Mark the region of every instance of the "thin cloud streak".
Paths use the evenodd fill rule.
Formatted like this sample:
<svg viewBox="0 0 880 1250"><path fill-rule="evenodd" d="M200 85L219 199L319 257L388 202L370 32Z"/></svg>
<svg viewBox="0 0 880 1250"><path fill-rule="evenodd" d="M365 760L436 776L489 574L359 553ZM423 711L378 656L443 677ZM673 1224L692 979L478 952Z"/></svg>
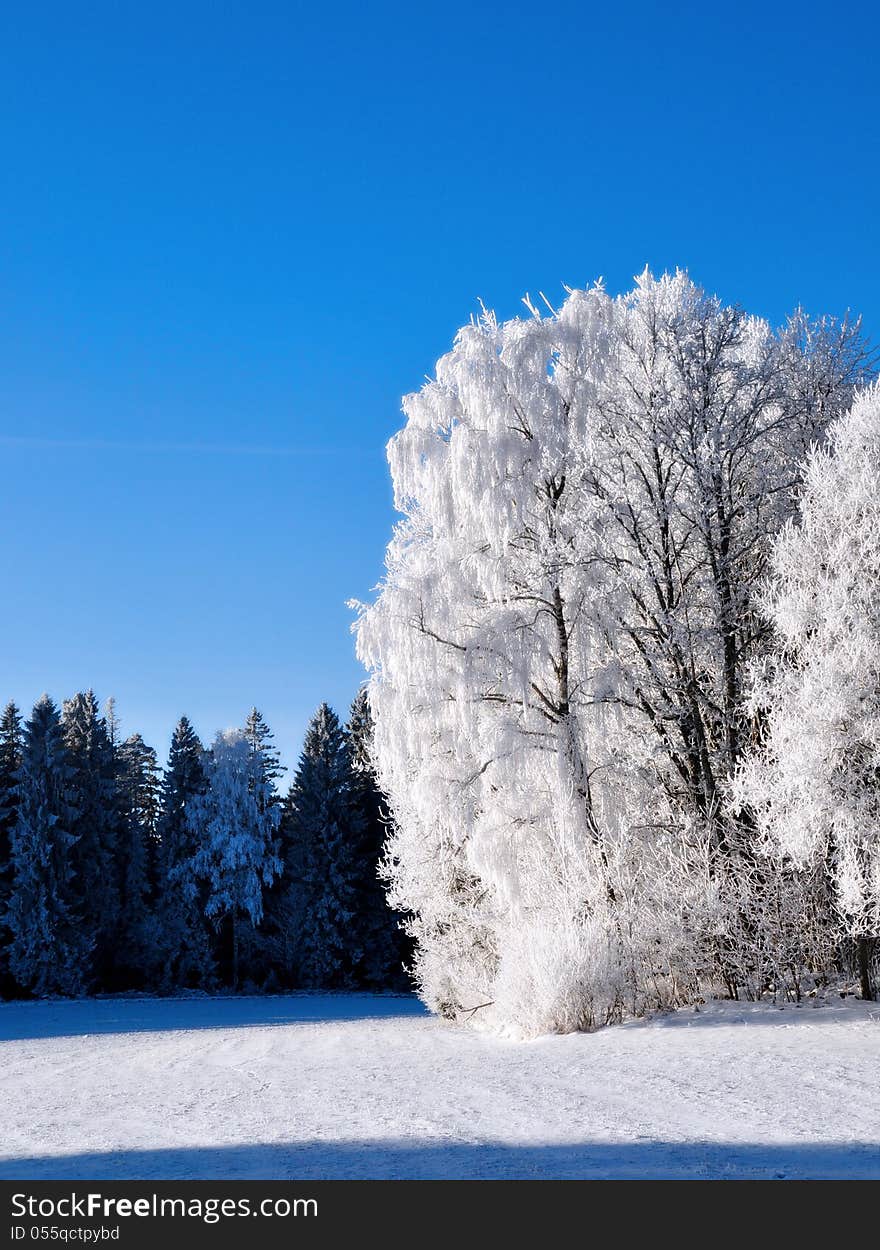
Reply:
<svg viewBox="0 0 880 1250"><path fill-rule="evenodd" d="M155 441L124 441L97 439L66 439L23 436L0 435L0 446L12 449L104 451L138 453L216 455L270 457L327 456L342 453L368 455L376 449L343 444L322 446L273 446L269 445Z"/></svg>

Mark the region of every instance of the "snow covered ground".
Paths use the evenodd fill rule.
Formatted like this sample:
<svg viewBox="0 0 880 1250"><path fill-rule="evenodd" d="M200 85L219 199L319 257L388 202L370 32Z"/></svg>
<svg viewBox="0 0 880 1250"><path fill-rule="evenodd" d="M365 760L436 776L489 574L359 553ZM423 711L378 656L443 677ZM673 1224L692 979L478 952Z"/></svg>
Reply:
<svg viewBox="0 0 880 1250"><path fill-rule="evenodd" d="M851 1002L786 1009L727 1003L585 1035L556 1036L525 1043L488 1038L431 1019L412 998L340 995L267 998L16 1003L0 1005L0 1087L2 1130L0 1177L18 1179L440 1177L880 1177L880 1006Z"/></svg>

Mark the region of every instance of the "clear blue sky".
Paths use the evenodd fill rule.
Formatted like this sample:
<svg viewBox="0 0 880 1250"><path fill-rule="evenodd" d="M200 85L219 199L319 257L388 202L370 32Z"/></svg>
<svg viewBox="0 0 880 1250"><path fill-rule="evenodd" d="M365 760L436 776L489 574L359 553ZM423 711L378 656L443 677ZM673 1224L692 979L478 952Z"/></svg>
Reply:
<svg viewBox="0 0 880 1250"><path fill-rule="evenodd" d="M370 595L393 519L383 444L400 424L399 397L419 384L481 298L506 316L520 312L520 295L604 277L618 291L643 267L681 267L722 296L779 321L798 301L814 312L857 309L880 340L878 8L872 5L493 3L178 3L4 5L0 23L0 436L3 555L0 618L0 694L28 707L45 688L58 699L88 685L117 699L125 731L139 729L164 755L173 722L185 711L206 738L260 705L292 761L309 714L324 697L343 712L359 684L345 600Z"/></svg>

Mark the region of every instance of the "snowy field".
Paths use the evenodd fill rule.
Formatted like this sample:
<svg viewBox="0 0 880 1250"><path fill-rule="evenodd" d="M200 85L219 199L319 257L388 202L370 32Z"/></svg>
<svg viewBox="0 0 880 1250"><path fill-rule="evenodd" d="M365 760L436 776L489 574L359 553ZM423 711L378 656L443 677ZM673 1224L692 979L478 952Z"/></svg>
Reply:
<svg viewBox="0 0 880 1250"><path fill-rule="evenodd" d="M655 1177L880 1177L880 1004L844 1003L781 1009L727 1003L585 1035L556 1036L526 1043L496 1040L443 1024L410 998L341 995L268 998L17 1003L0 1005L2 1131L0 1177L20 1179L196 1178Z"/></svg>

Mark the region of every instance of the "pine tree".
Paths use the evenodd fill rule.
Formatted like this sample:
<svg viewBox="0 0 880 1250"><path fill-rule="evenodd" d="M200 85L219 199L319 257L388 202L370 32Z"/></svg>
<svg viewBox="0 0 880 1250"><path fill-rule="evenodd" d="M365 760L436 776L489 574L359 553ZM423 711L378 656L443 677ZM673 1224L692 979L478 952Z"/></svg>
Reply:
<svg viewBox="0 0 880 1250"><path fill-rule="evenodd" d="M280 871L263 893L263 916L258 929L242 929L241 962L247 966L251 979L272 987L286 979L284 969L286 962L284 932L278 927L279 919L285 930L286 925L280 915L286 883L284 873ZM258 761L256 783L267 804L278 808L279 823L281 800L277 790L277 780L283 773L279 752L274 744L274 735L259 710L253 706L244 723L244 737ZM283 864L283 850L279 843L279 855Z"/></svg>
<svg viewBox="0 0 880 1250"><path fill-rule="evenodd" d="M407 983L404 967L411 945L402 928L402 917L388 906L380 873L389 818L376 780L371 755L373 725L367 688L362 688L352 703L347 731L347 744L353 805L360 818L362 835L355 859L357 900L357 908L354 926L358 945L364 952L361 966L357 970L358 981L366 986L378 988L403 988Z"/></svg>
<svg viewBox="0 0 880 1250"><path fill-rule="evenodd" d="M115 697L111 696L105 701L104 708L104 717L110 742L114 749L118 747L120 743L121 733L121 723L116 708L116 701Z"/></svg>
<svg viewBox="0 0 880 1250"><path fill-rule="evenodd" d="M73 854L80 897L80 908L94 938L94 973L99 987L112 988L119 937L122 887L118 851L123 820L119 809L115 754L105 719L101 716L95 694L90 690L65 701L61 718L71 771L70 793L75 815L71 831L76 839Z"/></svg>
<svg viewBox="0 0 880 1250"><path fill-rule="evenodd" d="M11 933L10 968L17 981L37 995L82 993L87 983L92 943L78 911L73 851L76 845L75 813L70 800L71 770L58 711L48 696L42 696L25 727L18 791L18 813L12 836L13 876L8 918Z"/></svg>
<svg viewBox="0 0 880 1250"><path fill-rule="evenodd" d="M215 982L215 970L210 929L204 913L207 892L197 885L191 874L191 863L198 848L194 831L188 817L190 807L206 787L204 748L188 719L182 716L174 730L168 761L161 783L160 808L157 823L157 890L156 913L158 949L163 960L162 988L207 988Z"/></svg>
<svg viewBox="0 0 880 1250"><path fill-rule="evenodd" d="M309 725L303 749L284 810L285 840L290 848L290 877L289 910L293 919L299 984L307 988L339 988L354 985L365 956L360 934L352 930L358 909L358 875L357 854L363 838L364 823L355 803L345 734L334 711L322 703Z"/></svg>
<svg viewBox="0 0 880 1250"><path fill-rule="evenodd" d="M16 986L9 970L9 946L12 937L5 919L12 888L12 833L16 822L18 809L18 773L21 763L22 738L20 713L14 703L9 701L0 719L0 995L9 996L15 992Z"/></svg>
<svg viewBox="0 0 880 1250"><path fill-rule="evenodd" d="M253 706L246 719L243 732L253 754L259 758L259 774L263 783L263 790L269 802L279 802L275 791L275 784L283 771L280 764L279 750L274 746L274 735L265 720L262 713Z"/></svg>
<svg viewBox="0 0 880 1250"><path fill-rule="evenodd" d="M151 859L158 811L158 765L155 751L136 733L125 740L116 750L118 803L122 819L117 858L121 903L117 971L125 982L143 986L159 968L156 953L156 936L150 906Z"/></svg>
<svg viewBox="0 0 880 1250"><path fill-rule="evenodd" d="M264 764L260 750L254 750L241 731L218 733L206 764L207 790L193 800L187 816L198 847L190 864L194 877L207 883L206 914L220 931L227 928L231 942L231 983L234 991L239 986L241 926L252 929L262 920L264 888L270 884L280 868L275 837L279 814L264 777Z"/></svg>

